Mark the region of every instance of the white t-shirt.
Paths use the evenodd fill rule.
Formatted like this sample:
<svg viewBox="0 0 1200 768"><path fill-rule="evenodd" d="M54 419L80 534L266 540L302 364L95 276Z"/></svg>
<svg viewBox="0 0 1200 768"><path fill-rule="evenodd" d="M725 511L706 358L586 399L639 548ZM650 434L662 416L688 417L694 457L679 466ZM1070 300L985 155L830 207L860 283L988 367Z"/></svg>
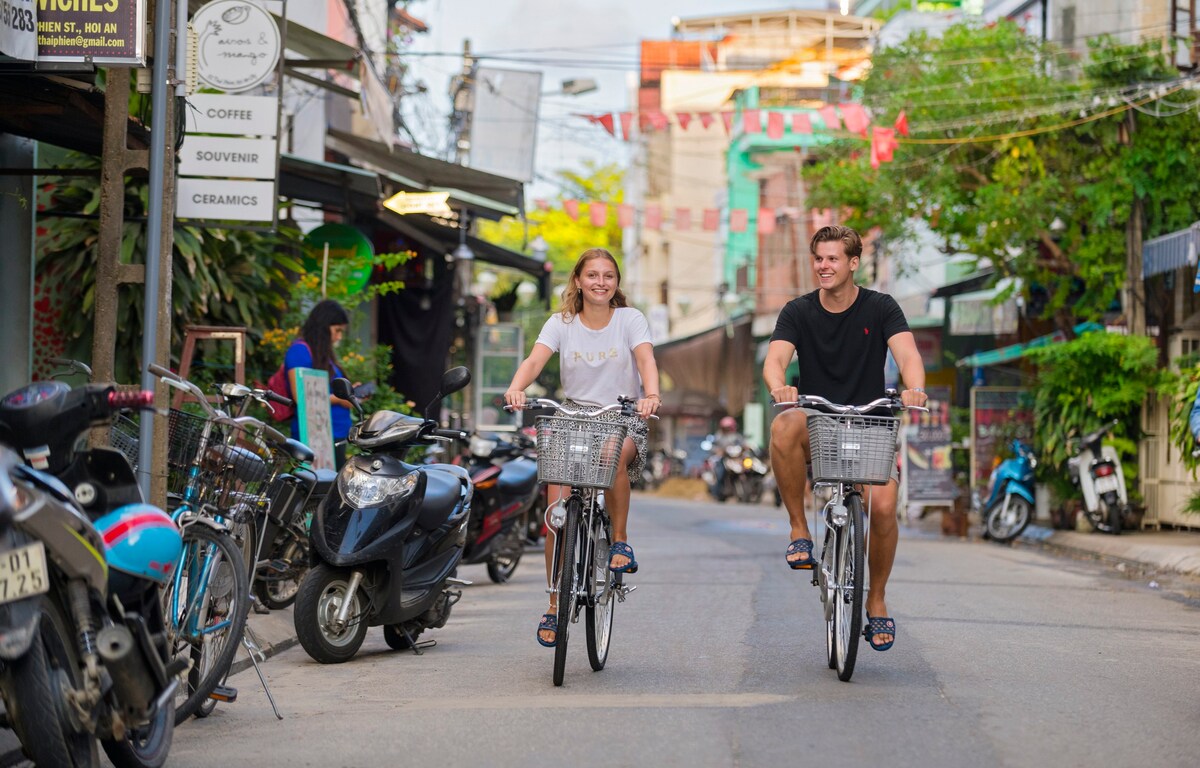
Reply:
<svg viewBox="0 0 1200 768"><path fill-rule="evenodd" d="M607 326L599 330L588 329L577 315L564 322L561 312L556 312L545 323L537 341L560 355L561 382L564 396L581 404L604 405L616 402L618 396L640 397L643 391L632 349L643 343L652 343L646 318L637 309L625 307L616 308Z"/></svg>

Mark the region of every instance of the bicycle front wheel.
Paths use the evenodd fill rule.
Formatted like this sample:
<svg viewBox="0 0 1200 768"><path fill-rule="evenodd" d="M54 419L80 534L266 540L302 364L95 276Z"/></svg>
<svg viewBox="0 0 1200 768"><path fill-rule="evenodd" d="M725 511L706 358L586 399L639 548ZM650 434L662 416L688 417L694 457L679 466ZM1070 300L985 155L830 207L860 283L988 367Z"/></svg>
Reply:
<svg viewBox="0 0 1200 768"><path fill-rule="evenodd" d="M827 659L829 669L837 669L837 644L835 628L834 592L833 587L839 539L838 532L842 529L826 526L817 578L826 626L826 637Z"/></svg>
<svg viewBox="0 0 1200 768"><path fill-rule="evenodd" d="M240 546L226 533L216 531L203 523L193 523L185 528L183 552L175 574L164 593L163 602L173 656L189 656L193 663L181 682L175 705L177 723L196 713L227 674L244 633L249 604L249 578Z"/></svg>
<svg viewBox="0 0 1200 768"><path fill-rule="evenodd" d="M581 553L583 546L580 534L582 511L582 501L576 496L572 496L567 502L567 512L564 525L558 534L561 539L558 564L559 574L557 586L557 627L555 643L555 656L553 672L553 681L555 686L561 686L564 678L569 626L575 612L575 602L576 578L582 558Z"/></svg>
<svg viewBox="0 0 1200 768"><path fill-rule="evenodd" d="M850 680L853 674L862 627L864 582L865 578L864 557L864 533L865 517L863 512L861 495L854 493L846 497L847 521L837 536L838 543L833 587L834 607L834 624L836 667L839 679L845 682Z"/></svg>
<svg viewBox="0 0 1200 768"><path fill-rule="evenodd" d="M587 633L587 645L589 661L594 672L602 670L606 664L613 621L615 602L615 588L621 575L609 571L609 551L611 544L609 526L600 515L596 515L593 530L594 549L588 582Z"/></svg>

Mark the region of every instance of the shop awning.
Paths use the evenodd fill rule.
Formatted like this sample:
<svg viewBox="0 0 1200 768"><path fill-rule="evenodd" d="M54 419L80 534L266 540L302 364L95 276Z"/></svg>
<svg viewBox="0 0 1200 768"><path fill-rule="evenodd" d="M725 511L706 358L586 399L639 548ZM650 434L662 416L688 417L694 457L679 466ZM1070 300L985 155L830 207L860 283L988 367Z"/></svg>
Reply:
<svg viewBox="0 0 1200 768"><path fill-rule="evenodd" d="M351 208L362 210L374 210L381 196L380 181L376 173L352 166L313 160L281 152L279 170L279 194L290 199L308 201L342 210L350 203Z"/></svg>
<svg viewBox="0 0 1200 768"><path fill-rule="evenodd" d="M689 412L696 410L695 397L700 396L708 398L714 412L740 413L754 393L758 368L754 361L755 349L751 332L751 317L747 315L698 334L656 345L655 358L658 366L677 387L686 389L689 394ZM664 407L671 396L664 392Z"/></svg>
<svg viewBox="0 0 1200 768"><path fill-rule="evenodd" d="M1200 243L1200 221L1185 229L1145 241L1143 245L1143 279L1156 275L1197 264L1197 250Z"/></svg>
<svg viewBox="0 0 1200 768"><path fill-rule="evenodd" d="M439 224L427 216L418 214L400 215L384 208L378 215L380 220L388 226L433 250L448 254L460 245L460 230ZM540 279L549 273L546 263L467 234L465 242L479 260L498 266L520 271Z"/></svg>
<svg viewBox="0 0 1200 768"><path fill-rule="evenodd" d="M1031 350L1068 340L1066 334L1061 331L1032 339L1028 342L1020 343L992 350L976 353L960 360L955 365L960 368L972 367L981 367L1009 362L1020 358ZM1072 330L1076 336L1103 330L1103 325L1091 322L1077 324Z"/></svg>

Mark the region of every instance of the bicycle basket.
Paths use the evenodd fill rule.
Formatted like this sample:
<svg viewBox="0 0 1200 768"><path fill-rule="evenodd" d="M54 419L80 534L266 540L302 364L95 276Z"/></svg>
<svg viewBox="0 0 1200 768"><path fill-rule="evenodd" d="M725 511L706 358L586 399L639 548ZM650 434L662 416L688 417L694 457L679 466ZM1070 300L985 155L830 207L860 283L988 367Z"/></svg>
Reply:
<svg viewBox="0 0 1200 768"><path fill-rule="evenodd" d="M888 483L895 465L899 418L874 416L810 414L808 418L812 472L814 481L880 485Z"/></svg>
<svg viewBox="0 0 1200 768"><path fill-rule="evenodd" d="M579 487L610 488L614 482L627 427L620 423L552 416L546 416L536 419L538 459L538 480L543 483L558 484Z"/></svg>
<svg viewBox="0 0 1200 768"><path fill-rule="evenodd" d="M188 482L188 469L197 462L206 419L183 411L172 409L169 414L167 435L168 451L168 467L167 488L168 494L183 495ZM123 453L136 472L138 468L140 435L138 419L126 414L120 414L114 421L109 433L110 445Z"/></svg>

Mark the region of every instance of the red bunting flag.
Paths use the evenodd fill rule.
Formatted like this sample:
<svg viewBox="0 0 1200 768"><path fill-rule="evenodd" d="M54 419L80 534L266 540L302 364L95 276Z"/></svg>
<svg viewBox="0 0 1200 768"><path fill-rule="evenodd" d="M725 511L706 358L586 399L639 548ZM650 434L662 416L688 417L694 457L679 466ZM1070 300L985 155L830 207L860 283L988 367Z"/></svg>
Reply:
<svg viewBox="0 0 1200 768"><path fill-rule="evenodd" d="M894 130L900 135L905 137L909 136L909 128L906 114L904 110L901 110L894 123Z"/></svg>
<svg viewBox="0 0 1200 768"><path fill-rule="evenodd" d="M831 105L826 105L818 110L818 113L824 123L825 129L829 131L840 130L840 121L836 109Z"/></svg>
<svg viewBox="0 0 1200 768"><path fill-rule="evenodd" d="M572 220L577 220L579 215L579 201L572 199L563 199L563 209Z"/></svg>
<svg viewBox="0 0 1200 768"><path fill-rule="evenodd" d="M692 118L691 114L687 112L678 112L676 117L680 127L683 131L687 130Z"/></svg>
<svg viewBox="0 0 1200 768"><path fill-rule="evenodd" d="M604 227L607 221L608 208L607 203L601 202L591 202L589 205L589 215L592 226L597 227Z"/></svg>
<svg viewBox="0 0 1200 768"><path fill-rule="evenodd" d="M669 127L668 117L663 113L659 111L653 111L649 113L651 127L657 131L666 131Z"/></svg>
<svg viewBox="0 0 1200 768"><path fill-rule="evenodd" d="M599 116L598 121L610 135L615 137L614 115L610 113L606 113Z"/></svg>
<svg viewBox="0 0 1200 768"><path fill-rule="evenodd" d="M744 133L749 134L758 134L762 132L761 118L761 114L759 110L747 110L743 112L742 128Z"/></svg>
<svg viewBox="0 0 1200 768"><path fill-rule="evenodd" d="M617 211L618 224L620 228L627 228L633 226L634 216L634 209L632 205L628 204L618 204Z"/></svg>
<svg viewBox="0 0 1200 768"><path fill-rule="evenodd" d="M645 207L645 225L648 229L661 230L662 224L662 216L661 207L656 204L650 204Z"/></svg>
<svg viewBox="0 0 1200 768"><path fill-rule="evenodd" d="M748 221L748 213L746 209L741 208L731 209L730 214L729 227L731 232L736 232L741 233L747 231Z"/></svg>
<svg viewBox="0 0 1200 768"><path fill-rule="evenodd" d="M774 209L765 207L760 207L758 212L757 233L761 235L768 235L774 232L776 223Z"/></svg>
<svg viewBox="0 0 1200 768"><path fill-rule="evenodd" d="M540 198L536 198L534 201L535 206L538 210L545 211L549 210L549 204L547 200Z"/></svg>
<svg viewBox="0 0 1200 768"><path fill-rule="evenodd" d="M770 139L777 140L783 137L784 131L784 114L777 112L769 112L767 123L767 134Z"/></svg>
<svg viewBox="0 0 1200 768"><path fill-rule="evenodd" d="M866 111L861 105L852 103L843 103L839 105L840 107L842 116L847 131L866 137L869 121Z"/></svg>
<svg viewBox="0 0 1200 768"><path fill-rule="evenodd" d="M807 113L796 112L792 114L792 132L795 134L811 134L813 129L810 117Z"/></svg>
<svg viewBox="0 0 1200 768"><path fill-rule="evenodd" d="M894 150L897 145L893 129L874 126L872 132L871 155L871 168L879 168L882 163L894 161Z"/></svg>
<svg viewBox="0 0 1200 768"><path fill-rule="evenodd" d="M719 209L708 208L703 210L703 230L708 231L715 231L719 228L720 218L720 213Z"/></svg>
<svg viewBox="0 0 1200 768"><path fill-rule="evenodd" d="M687 231L691 229L691 209L688 207L676 207L674 217L674 229L678 231Z"/></svg>
<svg viewBox="0 0 1200 768"><path fill-rule="evenodd" d="M733 111L723 111L720 113L726 134L731 133L732 127Z"/></svg>
<svg viewBox="0 0 1200 768"><path fill-rule="evenodd" d="M623 140L629 141L632 135L632 130L633 114L629 112L622 112L620 115L620 121Z"/></svg>
<svg viewBox="0 0 1200 768"><path fill-rule="evenodd" d="M714 120L713 114L709 112L702 112L697 114L704 129L708 129L712 124Z"/></svg>

